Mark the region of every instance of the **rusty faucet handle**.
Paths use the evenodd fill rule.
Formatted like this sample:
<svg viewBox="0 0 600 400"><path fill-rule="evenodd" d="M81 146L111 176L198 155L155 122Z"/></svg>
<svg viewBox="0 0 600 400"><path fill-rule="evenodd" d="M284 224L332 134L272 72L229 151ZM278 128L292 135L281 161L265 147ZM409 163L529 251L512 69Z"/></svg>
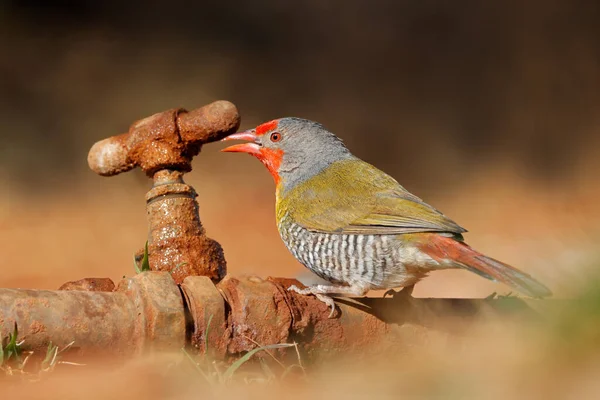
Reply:
<svg viewBox="0 0 600 400"><path fill-rule="evenodd" d="M230 102L221 100L189 112L183 109L175 109L164 111L138 121L131 125L129 132L102 140L93 145L88 155L88 164L93 171L102 176L112 176L139 167L151 178L158 170L171 169L190 172L192 158L198 154L203 144L217 141L236 131L240 124L240 116L235 105Z"/></svg>

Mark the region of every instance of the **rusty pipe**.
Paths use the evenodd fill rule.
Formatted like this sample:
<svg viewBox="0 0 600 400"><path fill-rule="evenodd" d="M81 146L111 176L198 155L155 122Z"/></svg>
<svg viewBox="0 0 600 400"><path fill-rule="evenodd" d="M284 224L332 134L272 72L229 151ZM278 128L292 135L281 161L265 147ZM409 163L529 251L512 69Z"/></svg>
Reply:
<svg viewBox="0 0 600 400"><path fill-rule="evenodd" d="M114 292L107 292L72 290L0 289L0 334L5 338L12 330L16 322L20 339L24 340L23 349L44 352L50 342L62 348L73 342L73 349L77 349L82 355L96 354L135 355L149 349L165 349L184 346L185 342L185 320L183 303L179 290L168 273L162 272L149 272L122 280Z"/></svg>
<svg viewBox="0 0 600 400"><path fill-rule="evenodd" d="M358 352L368 352L374 349L381 350L397 344L402 337L415 336L425 337L433 331L444 331L454 333L467 333L474 322L479 322L483 319L520 315L533 322L538 313L530 307L532 301L514 298L500 299L419 299L404 295L387 298L336 299L336 317L331 319L329 307L313 296L306 296L286 290L291 285L302 286L297 280L284 278L234 277L228 276L215 286L208 279L201 277L188 277L181 286L193 324L188 335L191 345L203 352L207 349L206 337L212 356L222 359L254 349L257 343L261 345L296 342L307 359L313 359ZM226 302L218 300L221 295Z"/></svg>
<svg viewBox="0 0 600 400"><path fill-rule="evenodd" d="M113 292L58 291L11 289L0 289L0 331L3 337L12 331L15 321L19 329L19 340L24 339L24 350L45 350L50 342L62 348L72 341L82 355L94 354L130 356L151 350L178 350L187 344L201 353L209 352L214 359L229 359L261 345L296 342L307 360L351 353L364 353L395 345L405 337L426 337L432 332L446 331L459 332L468 331L470 323L485 318L521 314L528 320L537 313L522 299L416 299L408 297L388 298L338 299L336 317L329 318L329 308L316 298L286 291L291 284L300 284L296 280L280 278L227 277L216 285L207 277L189 276L179 288L170 275L164 272L146 272L123 280ZM511 308L501 307L511 301Z"/></svg>
<svg viewBox="0 0 600 400"><path fill-rule="evenodd" d="M81 355L96 354L130 356L150 350L177 350L187 343L204 353L208 339L212 357L223 359L251 350L257 343L268 344L296 341L308 355L333 354L359 348L384 336L388 325L374 316L342 303L340 319L329 319L329 311L318 300L286 291L286 285L299 283L294 280L227 277L216 287L208 277L189 276L181 286L181 292L169 274L164 272L146 272L121 281L114 292L59 290L0 289L0 332L4 338L16 323L19 329L19 340L24 339L24 350L44 351L50 342L62 348L72 342ZM189 320L186 328L186 314Z"/></svg>

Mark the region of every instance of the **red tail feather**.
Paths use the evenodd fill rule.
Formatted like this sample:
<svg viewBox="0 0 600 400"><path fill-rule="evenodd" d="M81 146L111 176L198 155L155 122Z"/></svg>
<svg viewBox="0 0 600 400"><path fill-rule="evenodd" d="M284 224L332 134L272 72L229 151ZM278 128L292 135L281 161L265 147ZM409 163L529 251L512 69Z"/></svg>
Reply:
<svg viewBox="0 0 600 400"><path fill-rule="evenodd" d="M439 262L446 262L450 261L458 267L464 268L492 280L496 280L506 284L526 295L533 297L546 297L551 295L552 293L548 288L527 274L509 265L486 256L476 251L466 244L449 237L437 234L427 234L425 240L420 241L420 249Z"/></svg>

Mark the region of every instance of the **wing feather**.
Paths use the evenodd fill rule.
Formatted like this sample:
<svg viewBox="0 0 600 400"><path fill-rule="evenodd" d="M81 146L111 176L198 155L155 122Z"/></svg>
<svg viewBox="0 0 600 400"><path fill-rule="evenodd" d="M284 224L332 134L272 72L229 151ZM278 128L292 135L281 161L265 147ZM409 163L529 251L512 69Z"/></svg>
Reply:
<svg viewBox="0 0 600 400"><path fill-rule="evenodd" d="M398 234L422 232L446 232L459 235L467 231L437 210L406 190L393 178L369 164L357 158L336 162L316 176L300 184L286 193L278 194L277 209L278 217L282 217L284 213L288 213L294 221L309 230L330 233L363 234Z"/></svg>

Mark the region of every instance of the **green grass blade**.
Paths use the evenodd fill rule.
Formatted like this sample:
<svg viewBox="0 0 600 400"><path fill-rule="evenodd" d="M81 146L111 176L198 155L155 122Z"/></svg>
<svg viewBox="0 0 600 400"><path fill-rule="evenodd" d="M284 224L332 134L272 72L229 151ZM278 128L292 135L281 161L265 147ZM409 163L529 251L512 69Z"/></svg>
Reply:
<svg viewBox="0 0 600 400"><path fill-rule="evenodd" d="M149 259L148 252L148 241L146 241L144 249L144 253L143 258L141 264L141 270L142 272L146 271L150 271Z"/></svg>
<svg viewBox="0 0 600 400"><path fill-rule="evenodd" d="M51 341L48 346L46 355L44 360L42 361L41 366L42 369L46 369L51 367L54 365L58 351L58 346L54 346Z"/></svg>
<svg viewBox="0 0 600 400"><path fill-rule="evenodd" d="M5 350L7 354L5 359L8 360L13 356L17 362L20 362L20 347L17 342L18 330L16 322L15 321L13 333L9 334L9 339L7 344Z"/></svg>
<svg viewBox="0 0 600 400"><path fill-rule="evenodd" d="M133 257L134 271L135 269L136 274L147 271L150 271L149 259L148 246L148 241L146 241L144 248L144 250L143 257L139 266L138 265L135 255Z"/></svg>
<svg viewBox="0 0 600 400"><path fill-rule="evenodd" d="M1 368L4 363L4 340L0 334L0 366Z"/></svg>

